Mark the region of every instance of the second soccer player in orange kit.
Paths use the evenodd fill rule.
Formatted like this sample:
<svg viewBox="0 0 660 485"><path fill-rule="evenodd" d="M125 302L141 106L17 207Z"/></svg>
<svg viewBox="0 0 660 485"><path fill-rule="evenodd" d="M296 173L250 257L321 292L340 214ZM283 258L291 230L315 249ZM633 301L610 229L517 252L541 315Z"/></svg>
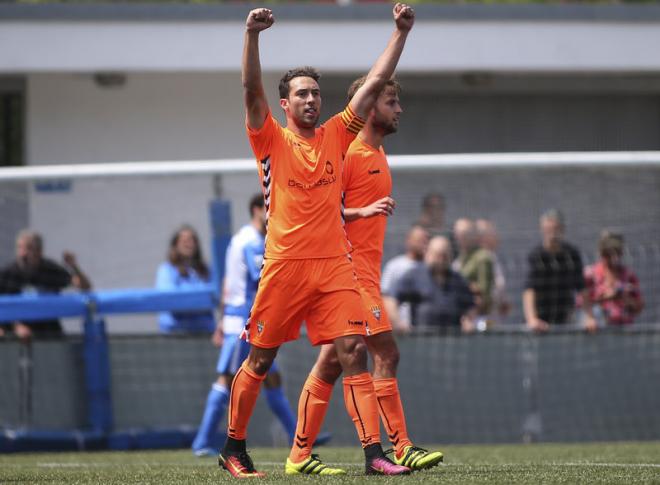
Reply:
<svg viewBox="0 0 660 485"><path fill-rule="evenodd" d="M259 33L273 25L274 19L271 10L262 8L251 11L247 18L242 69L248 136L258 164L268 218L264 265L258 290L244 334L252 346L248 357L236 374L230 393L227 440L219 457L219 464L237 478L260 477L246 450L246 430L263 380L281 344L298 337L301 322L306 320L309 339L315 345L333 343L344 375L345 404L354 423L364 450L367 474L397 475L409 473L409 468L394 463L385 456L380 443L378 407L373 381L367 370L366 335L366 317L349 254L350 248L344 229L341 206L343 161L350 144L360 130L384 86L393 74L414 20L414 10L405 4L395 4L393 14L396 27L385 49L370 71L365 82L344 110L317 128L321 104L318 74L313 68L299 68L287 72L279 84L280 105L286 116L286 128L280 126L270 112L262 83L258 44ZM323 474L342 474L343 470L330 468L316 460L311 466Z"/></svg>

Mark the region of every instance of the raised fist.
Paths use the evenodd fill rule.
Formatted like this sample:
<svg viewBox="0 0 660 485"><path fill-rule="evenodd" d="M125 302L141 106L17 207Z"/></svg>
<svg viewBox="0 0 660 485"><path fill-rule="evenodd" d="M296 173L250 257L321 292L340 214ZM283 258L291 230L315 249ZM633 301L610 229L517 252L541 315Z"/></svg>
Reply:
<svg viewBox="0 0 660 485"><path fill-rule="evenodd" d="M259 32L264 30L270 27L274 22L274 17L271 10L266 8L259 8L253 10L249 12L246 22L246 30L254 32Z"/></svg>
<svg viewBox="0 0 660 485"><path fill-rule="evenodd" d="M414 10L409 5L401 3L396 3L393 9L393 15L396 25L399 30L405 31L409 31L412 27L414 23L415 15Z"/></svg>

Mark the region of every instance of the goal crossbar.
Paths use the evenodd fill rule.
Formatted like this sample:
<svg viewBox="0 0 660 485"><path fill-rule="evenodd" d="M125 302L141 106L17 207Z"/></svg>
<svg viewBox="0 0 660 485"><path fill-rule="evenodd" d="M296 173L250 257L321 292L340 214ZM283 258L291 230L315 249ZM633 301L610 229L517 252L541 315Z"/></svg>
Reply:
<svg viewBox="0 0 660 485"><path fill-rule="evenodd" d="M481 153L410 155L389 155L388 160L392 171L404 171L431 168L437 169L536 168L547 168L629 166L633 167L648 166L660 166L660 151L626 152L545 152L523 153ZM235 159L216 160L164 161L147 161L77 164L50 164L0 168L0 182L58 179L76 179L87 178L171 175L191 175L235 173L252 173L256 167L253 159Z"/></svg>

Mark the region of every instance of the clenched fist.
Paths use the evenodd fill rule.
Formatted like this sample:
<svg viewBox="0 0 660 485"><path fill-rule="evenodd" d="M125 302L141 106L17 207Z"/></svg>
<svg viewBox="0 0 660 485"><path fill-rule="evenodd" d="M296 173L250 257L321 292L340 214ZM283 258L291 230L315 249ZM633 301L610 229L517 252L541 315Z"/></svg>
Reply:
<svg viewBox="0 0 660 485"><path fill-rule="evenodd" d="M410 31L414 23L415 15L414 10L409 5L401 3L396 3L393 9L393 14L396 25L399 30L404 31Z"/></svg>
<svg viewBox="0 0 660 485"><path fill-rule="evenodd" d="M251 32L259 32L264 30L270 27L274 22L274 17L271 10L266 8L259 8L253 10L249 12L246 22L246 29Z"/></svg>

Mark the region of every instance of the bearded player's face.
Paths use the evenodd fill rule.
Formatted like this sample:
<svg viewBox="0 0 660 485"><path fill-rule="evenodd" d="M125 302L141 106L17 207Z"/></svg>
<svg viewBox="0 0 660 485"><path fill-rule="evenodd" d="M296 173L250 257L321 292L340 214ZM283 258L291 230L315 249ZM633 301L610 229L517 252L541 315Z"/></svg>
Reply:
<svg viewBox="0 0 660 485"><path fill-rule="evenodd" d="M302 128L311 128L315 127L319 119L321 106L321 98L319 85L315 80L309 77L295 77L289 83L289 97L281 100L282 107L285 111L298 126Z"/></svg>
<svg viewBox="0 0 660 485"><path fill-rule="evenodd" d="M393 87L387 86L378 99L375 105L372 113L373 119L372 123L374 127L385 135L395 133L398 129L400 115L403 111L401 107L397 90Z"/></svg>

